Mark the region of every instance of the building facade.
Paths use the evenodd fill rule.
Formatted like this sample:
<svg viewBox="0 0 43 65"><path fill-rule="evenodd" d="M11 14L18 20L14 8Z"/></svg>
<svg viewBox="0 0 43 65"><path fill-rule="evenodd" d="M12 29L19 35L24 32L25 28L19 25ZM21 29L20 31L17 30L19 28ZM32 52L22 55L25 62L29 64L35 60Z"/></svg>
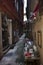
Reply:
<svg viewBox="0 0 43 65"><path fill-rule="evenodd" d="M2 57L4 53L6 53L8 51L11 45L14 44L15 39L14 39L14 32L15 30L18 30L19 34L21 34L21 32L23 29L22 28L23 28L22 23L23 22L23 0L20 1L20 0L11 0L9 1L9 0L0 0L0 59ZM21 28L21 29L20 29ZM17 40L17 39L16 39Z"/></svg>
<svg viewBox="0 0 43 65"><path fill-rule="evenodd" d="M43 1L41 0L26 0L28 1L27 4L27 15L28 23L30 23L30 24L32 27L32 32L34 43L36 43L38 47L40 55L40 59L42 64L43 65L43 3L42 5ZM39 39L38 41L39 37L41 37L40 40ZM39 32L40 35L38 35ZM34 19L34 17L35 17L35 18ZM29 21L29 19L30 19L30 20ZM33 25L31 25L31 24L32 24Z"/></svg>
<svg viewBox="0 0 43 65"><path fill-rule="evenodd" d="M33 0L32 1L33 3L31 5L32 12L34 10L38 2L39 4L38 8L39 7L37 14L36 19L34 22L36 23L33 23L32 27L33 26L33 28L32 28L33 34L33 38L38 47L40 55L40 59L42 64L43 65L43 3L42 5L43 1L41 0L34 0L34 3ZM39 41L39 37L41 37L40 39ZM42 35L37 35L40 34ZM35 37L36 35L36 39ZM36 4L36 5L35 6L35 4ZM33 8L34 8L34 9L33 10ZM39 33L39 31L40 31L40 32ZM35 34L35 35L34 36L34 34Z"/></svg>

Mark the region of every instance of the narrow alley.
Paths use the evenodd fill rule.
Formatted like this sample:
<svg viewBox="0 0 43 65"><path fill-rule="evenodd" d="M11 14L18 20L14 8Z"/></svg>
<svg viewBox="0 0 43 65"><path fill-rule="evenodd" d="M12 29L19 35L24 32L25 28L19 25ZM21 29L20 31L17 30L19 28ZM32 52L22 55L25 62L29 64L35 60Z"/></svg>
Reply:
<svg viewBox="0 0 43 65"><path fill-rule="evenodd" d="M0 0L0 65L43 65L43 1L41 0Z"/></svg>

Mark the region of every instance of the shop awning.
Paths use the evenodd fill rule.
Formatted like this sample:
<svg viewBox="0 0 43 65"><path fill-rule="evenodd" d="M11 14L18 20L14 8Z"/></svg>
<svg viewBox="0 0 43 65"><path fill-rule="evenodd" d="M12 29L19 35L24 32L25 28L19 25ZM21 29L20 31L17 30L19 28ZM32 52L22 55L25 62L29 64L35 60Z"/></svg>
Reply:
<svg viewBox="0 0 43 65"><path fill-rule="evenodd" d="M39 10L39 3L37 3L35 8L34 9L32 13L32 16L30 18L32 19L37 16L37 14Z"/></svg>
<svg viewBox="0 0 43 65"><path fill-rule="evenodd" d="M11 17L10 18L19 20L18 14L15 8L14 6L13 8L13 5L12 0L0 0L0 9L6 13L9 14L7 15Z"/></svg>
<svg viewBox="0 0 43 65"><path fill-rule="evenodd" d="M37 12L39 9L39 4L40 3L36 4L36 6L33 12Z"/></svg>

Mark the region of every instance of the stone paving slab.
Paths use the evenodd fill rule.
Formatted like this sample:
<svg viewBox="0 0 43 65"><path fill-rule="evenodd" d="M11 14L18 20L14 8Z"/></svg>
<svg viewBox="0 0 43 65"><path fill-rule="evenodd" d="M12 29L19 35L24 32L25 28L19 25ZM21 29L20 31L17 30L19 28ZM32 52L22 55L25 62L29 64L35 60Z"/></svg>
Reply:
<svg viewBox="0 0 43 65"><path fill-rule="evenodd" d="M21 51L23 51L23 47L22 47L24 45L24 37L25 37L25 34L23 34L18 42L16 43L15 47L13 49L11 49L5 54L5 56L2 58L2 60L0 61L0 65L24 65L19 63L19 62L16 62L17 58L19 58L21 54ZM17 51L19 52L17 53ZM20 47L21 47L21 48ZM20 50L20 51L19 51ZM23 53L23 52L22 52ZM20 55L19 54L20 54ZM19 59L20 60L20 59Z"/></svg>

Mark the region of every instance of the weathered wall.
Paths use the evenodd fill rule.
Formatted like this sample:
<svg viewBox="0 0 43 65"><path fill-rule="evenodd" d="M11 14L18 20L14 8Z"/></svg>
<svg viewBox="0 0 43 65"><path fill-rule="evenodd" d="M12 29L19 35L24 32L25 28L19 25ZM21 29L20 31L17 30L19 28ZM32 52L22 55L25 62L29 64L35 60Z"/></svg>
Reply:
<svg viewBox="0 0 43 65"><path fill-rule="evenodd" d="M36 40L37 46L38 44L38 40L37 31L40 31L41 29L42 35L42 47L40 49L39 45L38 47L39 49L41 61L42 65L43 63L43 15L42 15L40 20L36 21L36 22L33 26L33 33L36 32ZM32 35L34 36L34 34ZM33 38L34 38L35 37L33 37Z"/></svg>

